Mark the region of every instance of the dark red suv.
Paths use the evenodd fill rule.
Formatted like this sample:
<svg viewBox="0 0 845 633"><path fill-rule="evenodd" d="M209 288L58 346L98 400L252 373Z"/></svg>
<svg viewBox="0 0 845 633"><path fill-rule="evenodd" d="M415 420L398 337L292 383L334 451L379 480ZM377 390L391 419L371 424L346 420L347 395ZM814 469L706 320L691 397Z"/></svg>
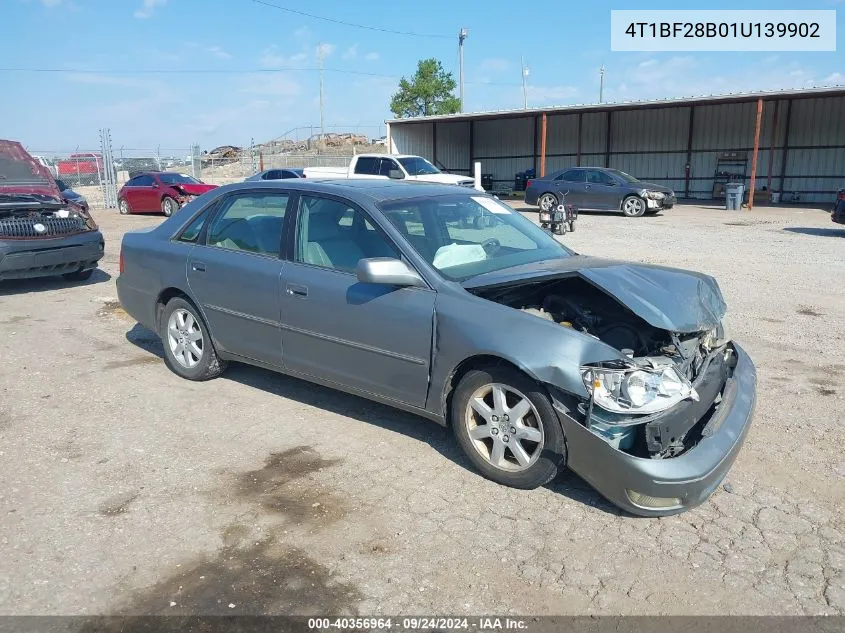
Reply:
<svg viewBox="0 0 845 633"><path fill-rule="evenodd" d="M216 185L206 184L190 176L174 172L146 172L135 175L123 185L118 194L118 206L120 214L141 213L162 213L166 216L170 216L184 204L210 190L215 189Z"/></svg>

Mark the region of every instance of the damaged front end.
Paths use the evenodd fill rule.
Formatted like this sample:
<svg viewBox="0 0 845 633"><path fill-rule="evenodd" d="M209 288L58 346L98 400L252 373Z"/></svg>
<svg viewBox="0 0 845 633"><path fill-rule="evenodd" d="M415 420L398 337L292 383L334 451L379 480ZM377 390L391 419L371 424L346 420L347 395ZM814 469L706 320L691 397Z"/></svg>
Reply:
<svg viewBox="0 0 845 633"><path fill-rule="evenodd" d="M693 314L678 315L657 310L645 291L625 303L615 296L631 291L617 281L622 277L650 277L653 271L632 267L625 273L608 267L535 283L521 283L492 290L478 289L477 294L596 339L619 351L619 357L581 365L579 369L586 392L569 395L568 408L572 417L616 450L641 458L664 459L676 457L693 448L704 435L707 420L720 403L722 391L736 361L733 347L726 338L721 322L724 306L717 287L695 281L700 294L687 304L696 306ZM648 306L637 313L628 304ZM674 308L684 300L675 296ZM657 275L666 274L665 269L655 269ZM596 285L603 282L607 285L606 289Z"/></svg>
<svg viewBox="0 0 845 633"><path fill-rule="evenodd" d="M70 202L66 203L51 199L45 196L0 194L0 240L21 240L44 239L69 236L89 231L96 231L98 227L90 213L81 206Z"/></svg>

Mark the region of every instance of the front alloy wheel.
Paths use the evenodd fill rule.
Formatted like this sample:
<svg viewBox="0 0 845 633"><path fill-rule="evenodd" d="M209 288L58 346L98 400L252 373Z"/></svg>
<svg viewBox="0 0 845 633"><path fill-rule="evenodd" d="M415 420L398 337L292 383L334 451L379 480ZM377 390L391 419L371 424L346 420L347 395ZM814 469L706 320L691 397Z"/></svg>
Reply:
<svg viewBox="0 0 845 633"><path fill-rule="evenodd" d="M622 204L622 210L625 216L630 217L640 217L646 212L646 205L643 199L642 199L637 196L630 196L625 198Z"/></svg>
<svg viewBox="0 0 845 633"><path fill-rule="evenodd" d="M130 208L128 202L124 199L120 199L118 204L119 214L126 215L130 213Z"/></svg>
<svg viewBox="0 0 845 633"><path fill-rule="evenodd" d="M469 371L461 380L452 397L451 422L457 440L467 457L482 474L496 482L518 488L531 489L549 482L565 464L566 450L562 428L548 397L537 383L515 369L502 366L495 366L483 369Z"/></svg>
<svg viewBox="0 0 845 633"><path fill-rule="evenodd" d="M178 208L176 201L169 197L165 197L162 202L161 207L163 213L166 217L170 217Z"/></svg>

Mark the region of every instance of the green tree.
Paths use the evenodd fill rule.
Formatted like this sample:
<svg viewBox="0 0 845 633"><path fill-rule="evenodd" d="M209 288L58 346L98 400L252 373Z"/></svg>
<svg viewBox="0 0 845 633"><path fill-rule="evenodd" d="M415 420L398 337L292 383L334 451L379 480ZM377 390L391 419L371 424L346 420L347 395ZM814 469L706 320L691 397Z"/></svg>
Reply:
<svg viewBox="0 0 845 633"><path fill-rule="evenodd" d="M453 94L456 84L451 73L445 71L438 60L432 58L419 61L417 71L410 82L404 76L399 83L399 90L393 95L390 105L391 110L397 118L407 118L430 115L452 114L460 111L460 100Z"/></svg>

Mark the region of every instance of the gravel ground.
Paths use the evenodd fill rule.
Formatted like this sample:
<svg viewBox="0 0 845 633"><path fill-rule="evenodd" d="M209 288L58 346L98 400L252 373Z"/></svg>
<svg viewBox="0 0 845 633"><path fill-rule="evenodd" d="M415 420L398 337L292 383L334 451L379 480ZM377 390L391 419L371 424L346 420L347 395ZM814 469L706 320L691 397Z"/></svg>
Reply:
<svg viewBox="0 0 845 633"><path fill-rule="evenodd" d="M757 362L760 379L756 420L725 485L704 506L674 518L644 519L622 515L571 473L533 492L494 485L471 470L444 428L388 408L259 369L235 365L219 380L199 384L181 380L164 367L157 337L132 322L113 300L121 232L156 223L160 218L97 213L108 241L102 271L88 283L73 286L54 280L0 283L0 610L0 614L278 613L441 614L845 614L845 429L843 425L844 334L835 324L845 319L845 293L835 280L845 277L845 232L818 210L766 209L743 213L682 205L660 216L629 220L616 215L582 214L575 233L561 238L579 252L699 269L718 278L729 307L727 326Z"/></svg>

